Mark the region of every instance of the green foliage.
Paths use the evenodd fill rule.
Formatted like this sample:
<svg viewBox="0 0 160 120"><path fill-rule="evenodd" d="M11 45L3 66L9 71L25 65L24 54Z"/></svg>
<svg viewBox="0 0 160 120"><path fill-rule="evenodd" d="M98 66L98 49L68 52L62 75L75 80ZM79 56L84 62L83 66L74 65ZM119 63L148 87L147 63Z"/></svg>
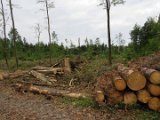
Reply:
<svg viewBox="0 0 160 120"><path fill-rule="evenodd" d="M66 104L71 104L78 107L94 107L92 108L96 107L96 103L92 98L88 97L79 99L75 98L66 97L62 97L61 101Z"/></svg>

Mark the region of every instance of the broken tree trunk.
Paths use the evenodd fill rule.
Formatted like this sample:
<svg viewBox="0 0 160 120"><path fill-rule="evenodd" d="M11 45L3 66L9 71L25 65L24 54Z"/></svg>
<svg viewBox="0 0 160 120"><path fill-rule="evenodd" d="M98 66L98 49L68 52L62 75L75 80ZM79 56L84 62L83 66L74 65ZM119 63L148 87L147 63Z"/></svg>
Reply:
<svg viewBox="0 0 160 120"><path fill-rule="evenodd" d="M132 105L137 103L137 96L132 92L128 92L124 94L124 104L128 105Z"/></svg>
<svg viewBox="0 0 160 120"><path fill-rule="evenodd" d="M63 90L59 90L51 88L43 87L42 86L30 85L16 84L15 87L18 91L19 91L19 90L23 92L24 91L26 91L38 94L53 96L63 96L77 98L81 98L92 97L94 96L90 94L80 93L76 93L68 91Z"/></svg>
<svg viewBox="0 0 160 120"><path fill-rule="evenodd" d="M160 86L153 84L149 84L148 87L148 91L154 96L160 96Z"/></svg>
<svg viewBox="0 0 160 120"><path fill-rule="evenodd" d="M141 68L141 71L144 73L148 80L150 80L151 83L156 84L160 84L160 72L154 69L145 68Z"/></svg>
<svg viewBox="0 0 160 120"><path fill-rule="evenodd" d="M125 81L119 74L115 73L113 76L113 83L115 87L118 91L124 91L126 88L126 82Z"/></svg>
<svg viewBox="0 0 160 120"><path fill-rule="evenodd" d="M142 103L148 103L148 102L151 98L151 96L149 92L145 89L138 91L137 94L137 99Z"/></svg>
<svg viewBox="0 0 160 120"><path fill-rule="evenodd" d="M53 82L57 81L53 79L53 80L46 78L44 75L33 70L28 73L30 74L39 80L49 85L52 85L53 83Z"/></svg>
<svg viewBox="0 0 160 120"><path fill-rule="evenodd" d="M70 59L69 58L65 58L64 61L64 72L69 73L71 73L71 68Z"/></svg>
<svg viewBox="0 0 160 120"><path fill-rule="evenodd" d="M139 71L130 69L131 68L126 67L123 65L118 65L118 71L122 77L126 80L127 85L131 90L136 91L140 90L144 88L146 84L146 79Z"/></svg>
<svg viewBox="0 0 160 120"><path fill-rule="evenodd" d="M159 109L160 111L160 99L156 97L152 98L151 98L148 103L148 107L152 110L158 111Z"/></svg>

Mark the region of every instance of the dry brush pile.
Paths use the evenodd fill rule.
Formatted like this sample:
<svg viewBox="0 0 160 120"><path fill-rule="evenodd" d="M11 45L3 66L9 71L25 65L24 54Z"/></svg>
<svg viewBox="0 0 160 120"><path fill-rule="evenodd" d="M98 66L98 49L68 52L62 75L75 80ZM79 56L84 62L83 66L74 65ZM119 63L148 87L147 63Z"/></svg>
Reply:
<svg viewBox="0 0 160 120"><path fill-rule="evenodd" d="M95 87L96 95L96 101L100 103L102 102L106 102L108 104L114 104L123 103L127 106L128 105L132 105L134 104L141 103L148 106L149 109L157 111L160 111L160 68L160 52L155 54L147 57L143 57L133 61L129 62L129 67L126 66L122 64L118 64L114 70L106 72L101 76L97 78L96 89Z"/></svg>

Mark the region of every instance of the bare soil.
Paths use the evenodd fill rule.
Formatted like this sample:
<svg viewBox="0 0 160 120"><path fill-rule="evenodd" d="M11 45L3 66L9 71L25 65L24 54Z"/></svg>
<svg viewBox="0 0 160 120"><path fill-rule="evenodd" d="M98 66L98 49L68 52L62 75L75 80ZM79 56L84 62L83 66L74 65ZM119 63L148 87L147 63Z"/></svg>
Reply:
<svg viewBox="0 0 160 120"><path fill-rule="evenodd" d="M61 101L59 97L52 97L52 99L48 99L44 96L40 95L36 95L31 93L20 93L16 91L15 90L12 86L12 84L7 83L3 81L0 81L0 120L138 120L135 115L133 111L127 111L127 112L121 109L117 110L113 112L109 111L105 108L93 108L87 107L89 108L75 107L74 105L70 104L66 104Z"/></svg>

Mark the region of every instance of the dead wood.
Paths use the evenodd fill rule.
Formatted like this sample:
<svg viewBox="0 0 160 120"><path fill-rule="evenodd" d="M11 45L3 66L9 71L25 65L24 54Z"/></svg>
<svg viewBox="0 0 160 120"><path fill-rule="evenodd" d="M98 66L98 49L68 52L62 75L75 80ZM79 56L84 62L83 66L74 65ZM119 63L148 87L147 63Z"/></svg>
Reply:
<svg viewBox="0 0 160 120"><path fill-rule="evenodd" d="M9 77L10 79L14 79L20 77L25 75L23 74L27 74L29 72L27 71L18 70L12 73L9 73Z"/></svg>
<svg viewBox="0 0 160 120"><path fill-rule="evenodd" d="M32 85L17 84L13 86L17 89L15 90L21 90L30 92L38 94L46 95L55 96L63 96L77 98L81 98L92 97L94 96L90 94L80 93L72 92L64 90L60 90L46 87L39 86L33 85Z"/></svg>
<svg viewBox="0 0 160 120"><path fill-rule="evenodd" d="M115 87L118 91L124 91L126 88L126 82L125 81L118 73L114 72L113 77L113 83Z"/></svg>
<svg viewBox="0 0 160 120"><path fill-rule="evenodd" d="M54 84L52 83L58 80L53 79L50 79L46 77L42 74L33 70L28 73L30 74L39 80L49 85L50 85Z"/></svg>
<svg viewBox="0 0 160 120"><path fill-rule="evenodd" d="M64 72L67 73L71 73L71 68L70 59L69 58L65 58L64 61Z"/></svg>
<svg viewBox="0 0 160 120"><path fill-rule="evenodd" d="M158 97L154 97L150 99L148 103L148 107L152 110L158 111L159 109L160 111L160 99Z"/></svg>
<svg viewBox="0 0 160 120"><path fill-rule="evenodd" d="M141 70L145 75L148 80L150 80L151 83L156 84L160 84L160 72L154 69L146 68L141 68Z"/></svg>
<svg viewBox="0 0 160 120"><path fill-rule="evenodd" d="M145 89L138 91L137 94L137 99L142 103L148 103L148 102L151 98L151 96L149 92Z"/></svg>
<svg viewBox="0 0 160 120"><path fill-rule="evenodd" d="M124 95L124 104L128 105L132 105L137 103L137 96L132 92L126 92Z"/></svg>
<svg viewBox="0 0 160 120"><path fill-rule="evenodd" d="M146 84L146 79L142 73L135 69L136 70L134 70L127 67L122 64L118 65L117 69L120 74L126 81L127 85L131 90L136 91L140 90L144 88Z"/></svg>
<svg viewBox="0 0 160 120"><path fill-rule="evenodd" d="M160 96L160 86L158 85L153 84L149 84L148 87L148 91L152 94L150 95L156 96Z"/></svg>

